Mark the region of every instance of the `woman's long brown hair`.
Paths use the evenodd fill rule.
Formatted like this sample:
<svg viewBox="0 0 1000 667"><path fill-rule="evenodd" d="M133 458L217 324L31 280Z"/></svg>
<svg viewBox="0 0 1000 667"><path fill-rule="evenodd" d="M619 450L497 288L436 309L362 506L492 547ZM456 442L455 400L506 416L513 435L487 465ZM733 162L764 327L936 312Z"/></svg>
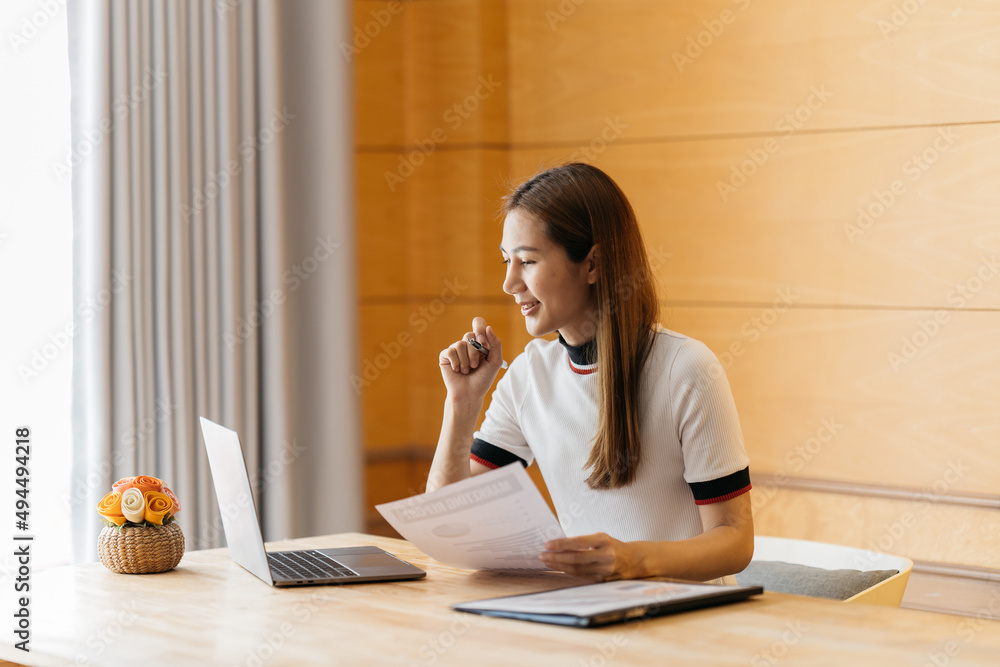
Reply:
<svg viewBox="0 0 1000 667"><path fill-rule="evenodd" d="M598 245L598 264L596 328L597 371L599 378L599 409L598 428L586 466L591 470L587 483L593 489L620 488L634 480L641 457L639 424L641 379L643 367L652 345L658 303L644 244L632 206L616 183L600 169L584 163L572 163L541 172L519 186L505 198L504 214L517 210L527 212L542 224L548 237L565 249L572 263L581 263L593 246Z"/></svg>

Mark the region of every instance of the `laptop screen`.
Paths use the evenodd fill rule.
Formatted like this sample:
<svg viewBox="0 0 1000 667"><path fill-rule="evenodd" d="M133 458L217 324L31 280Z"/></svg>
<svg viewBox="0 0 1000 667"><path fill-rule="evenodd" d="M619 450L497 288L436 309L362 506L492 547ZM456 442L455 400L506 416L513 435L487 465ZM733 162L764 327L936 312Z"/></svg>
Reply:
<svg viewBox="0 0 1000 667"><path fill-rule="evenodd" d="M268 584L273 583L253 498L248 474L237 433L201 417L201 424L228 547L233 560Z"/></svg>

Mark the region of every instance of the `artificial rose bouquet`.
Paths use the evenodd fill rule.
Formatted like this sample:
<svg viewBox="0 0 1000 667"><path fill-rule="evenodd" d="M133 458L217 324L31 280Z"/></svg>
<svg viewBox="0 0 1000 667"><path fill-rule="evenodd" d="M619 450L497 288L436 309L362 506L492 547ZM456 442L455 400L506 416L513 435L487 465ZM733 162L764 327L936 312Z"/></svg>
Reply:
<svg viewBox="0 0 1000 667"><path fill-rule="evenodd" d="M174 493L159 479L147 476L126 477L114 483L113 490L104 497L98 506L98 512L108 525L120 527L124 525L139 526L157 526L166 525L175 520L174 516L180 509L180 505Z"/></svg>

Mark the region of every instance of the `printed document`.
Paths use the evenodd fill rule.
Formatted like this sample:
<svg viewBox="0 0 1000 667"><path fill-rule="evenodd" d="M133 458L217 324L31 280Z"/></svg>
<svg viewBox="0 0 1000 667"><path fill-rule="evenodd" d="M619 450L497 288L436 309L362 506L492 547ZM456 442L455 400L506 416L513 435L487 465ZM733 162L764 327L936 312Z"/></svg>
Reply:
<svg viewBox="0 0 1000 667"><path fill-rule="evenodd" d="M378 511L400 535L430 556L447 565L472 569L516 569L549 570L537 557L548 540L565 537L564 532L535 485L519 463L514 463L441 488L432 492L377 506Z"/></svg>

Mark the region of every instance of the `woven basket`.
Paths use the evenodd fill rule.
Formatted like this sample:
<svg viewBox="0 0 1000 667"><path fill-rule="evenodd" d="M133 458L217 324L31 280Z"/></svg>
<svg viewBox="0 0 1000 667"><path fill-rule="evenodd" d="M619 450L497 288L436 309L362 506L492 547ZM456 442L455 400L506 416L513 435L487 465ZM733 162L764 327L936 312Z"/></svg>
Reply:
<svg viewBox="0 0 1000 667"><path fill-rule="evenodd" d="M176 521L163 526L154 527L124 526L120 528L104 527L98 538L98 550L101 562L110 570L117 573L139 574L163 572L174 568L180 561L183 555L185 544L182 531Z"/></svg>

